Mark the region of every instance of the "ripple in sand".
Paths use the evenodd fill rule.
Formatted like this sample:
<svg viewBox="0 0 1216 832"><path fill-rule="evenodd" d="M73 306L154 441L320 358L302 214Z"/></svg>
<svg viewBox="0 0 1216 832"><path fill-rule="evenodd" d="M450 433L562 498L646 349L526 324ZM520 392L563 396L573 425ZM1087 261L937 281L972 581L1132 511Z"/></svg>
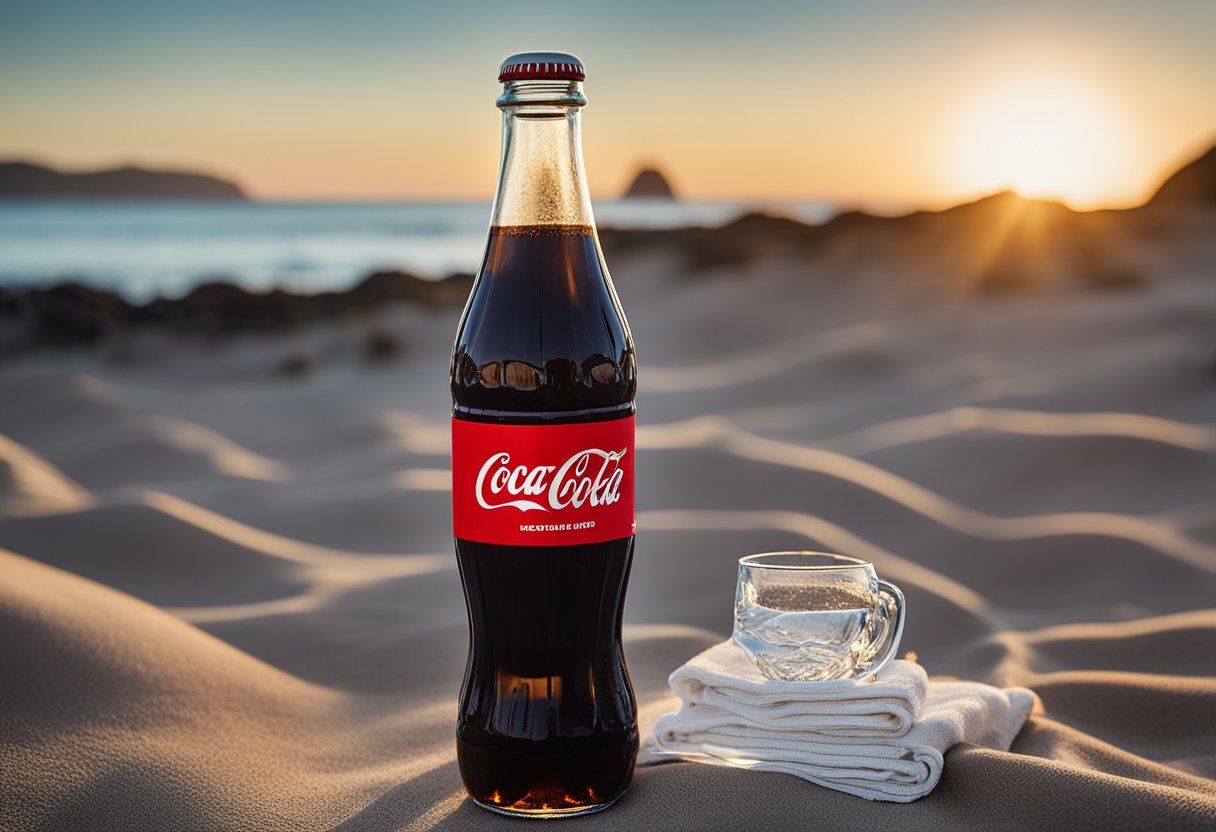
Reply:
<svg viewBox="0 0 1216 832"><path fill-rule="evenodd" d="M1021 540L1061 535L1088 535L1119 538L1152 548L1183 563L1209 573L1216 573L1216 547L1194 540L1165 520L1098 512L1070 512L1019 517L996 517L964 506L878 466L832 451L761 437L745 432L720 416L706 416L683 422L639 428L637 443L639 448L678 449L713 447L740 458L827 475L856 484L954 530L971 536L1000 540Z"/></svg>

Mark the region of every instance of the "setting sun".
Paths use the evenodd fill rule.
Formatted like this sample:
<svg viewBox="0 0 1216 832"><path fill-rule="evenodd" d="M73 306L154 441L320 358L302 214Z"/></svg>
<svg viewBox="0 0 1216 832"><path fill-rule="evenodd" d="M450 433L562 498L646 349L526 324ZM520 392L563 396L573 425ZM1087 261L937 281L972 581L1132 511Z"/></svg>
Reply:
<svg viewBox="0 0 1216 832"><path fill-rule="evenodd" d="M950 165L960 187L979 192L1009 187L1028 197L1060 199L1079 207L1093 207L1122 198L1128 186L1127 172L1132 163L1130 126L1110 99L1099 90L1068 76L1037 75L1020 77L977 89L959 118Z"/></svg>

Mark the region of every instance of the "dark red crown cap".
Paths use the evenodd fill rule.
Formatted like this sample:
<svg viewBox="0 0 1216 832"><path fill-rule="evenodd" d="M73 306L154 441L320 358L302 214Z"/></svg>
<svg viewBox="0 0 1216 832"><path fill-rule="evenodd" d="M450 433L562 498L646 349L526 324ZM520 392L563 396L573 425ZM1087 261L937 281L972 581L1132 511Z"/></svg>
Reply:
<svg viewBox="0 0 1216 832"><path fill-rule="evenodd" d="M513 55L504 60L500 67L498 79L501 82L534 79L583 81L585 77L584 67L580 59L568 53L556 52L527 52Z"/></svg>

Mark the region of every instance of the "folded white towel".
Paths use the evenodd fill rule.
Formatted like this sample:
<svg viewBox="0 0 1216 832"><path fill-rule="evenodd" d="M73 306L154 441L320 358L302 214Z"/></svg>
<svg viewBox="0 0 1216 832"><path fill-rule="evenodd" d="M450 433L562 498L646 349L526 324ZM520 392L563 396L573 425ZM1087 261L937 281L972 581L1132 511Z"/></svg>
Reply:
<svg viewBox="0 0 1216 832"><path fill-rule="evenodd" d="M900 737L908 731L924 703L928 676L918 663L895 659L876 676L863 680L845 680L818 682L771 680L763 676L747 654L730 640L709 648L670 674L669 686L685 703L714 706L744 719L748 724L778 730L809 731L829 737Z"/></svg>
<svg viewBox="0 0 1216 832"><path fill-rule="evenodd" d="M676 759L794 774L812 782L872 800L911 802L931 792L941 778L944 752L962 741L1006 752L1037 701L1034 693L1024 688L1001 689L973 682L930 680L922 709L907 733L860 737L829 736L823 732L766 727L712 703L686 701L679 712L661 717L639 755L640 766ZM819 694L806 689L842 683L771 682L764 684L799 685L803 696ZM864 689L877 683L852 682L856 689ZM775 703L774 697L765 695L766 702ZM852 704L844 698L836 702Z"/></svg>

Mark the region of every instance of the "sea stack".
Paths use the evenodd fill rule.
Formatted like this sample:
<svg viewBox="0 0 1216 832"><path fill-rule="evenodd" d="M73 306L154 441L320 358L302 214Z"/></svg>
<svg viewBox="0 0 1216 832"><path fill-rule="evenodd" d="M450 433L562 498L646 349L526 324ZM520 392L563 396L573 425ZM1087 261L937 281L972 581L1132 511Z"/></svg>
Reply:
<svg viewBox="0 0 1216 832"><path fill-rule="evenodd" d="M635 177L629 187L624 194L624 198L648 198L674 200L675 195L668 181L661 172L653 168L643 168Z"/></svg>

